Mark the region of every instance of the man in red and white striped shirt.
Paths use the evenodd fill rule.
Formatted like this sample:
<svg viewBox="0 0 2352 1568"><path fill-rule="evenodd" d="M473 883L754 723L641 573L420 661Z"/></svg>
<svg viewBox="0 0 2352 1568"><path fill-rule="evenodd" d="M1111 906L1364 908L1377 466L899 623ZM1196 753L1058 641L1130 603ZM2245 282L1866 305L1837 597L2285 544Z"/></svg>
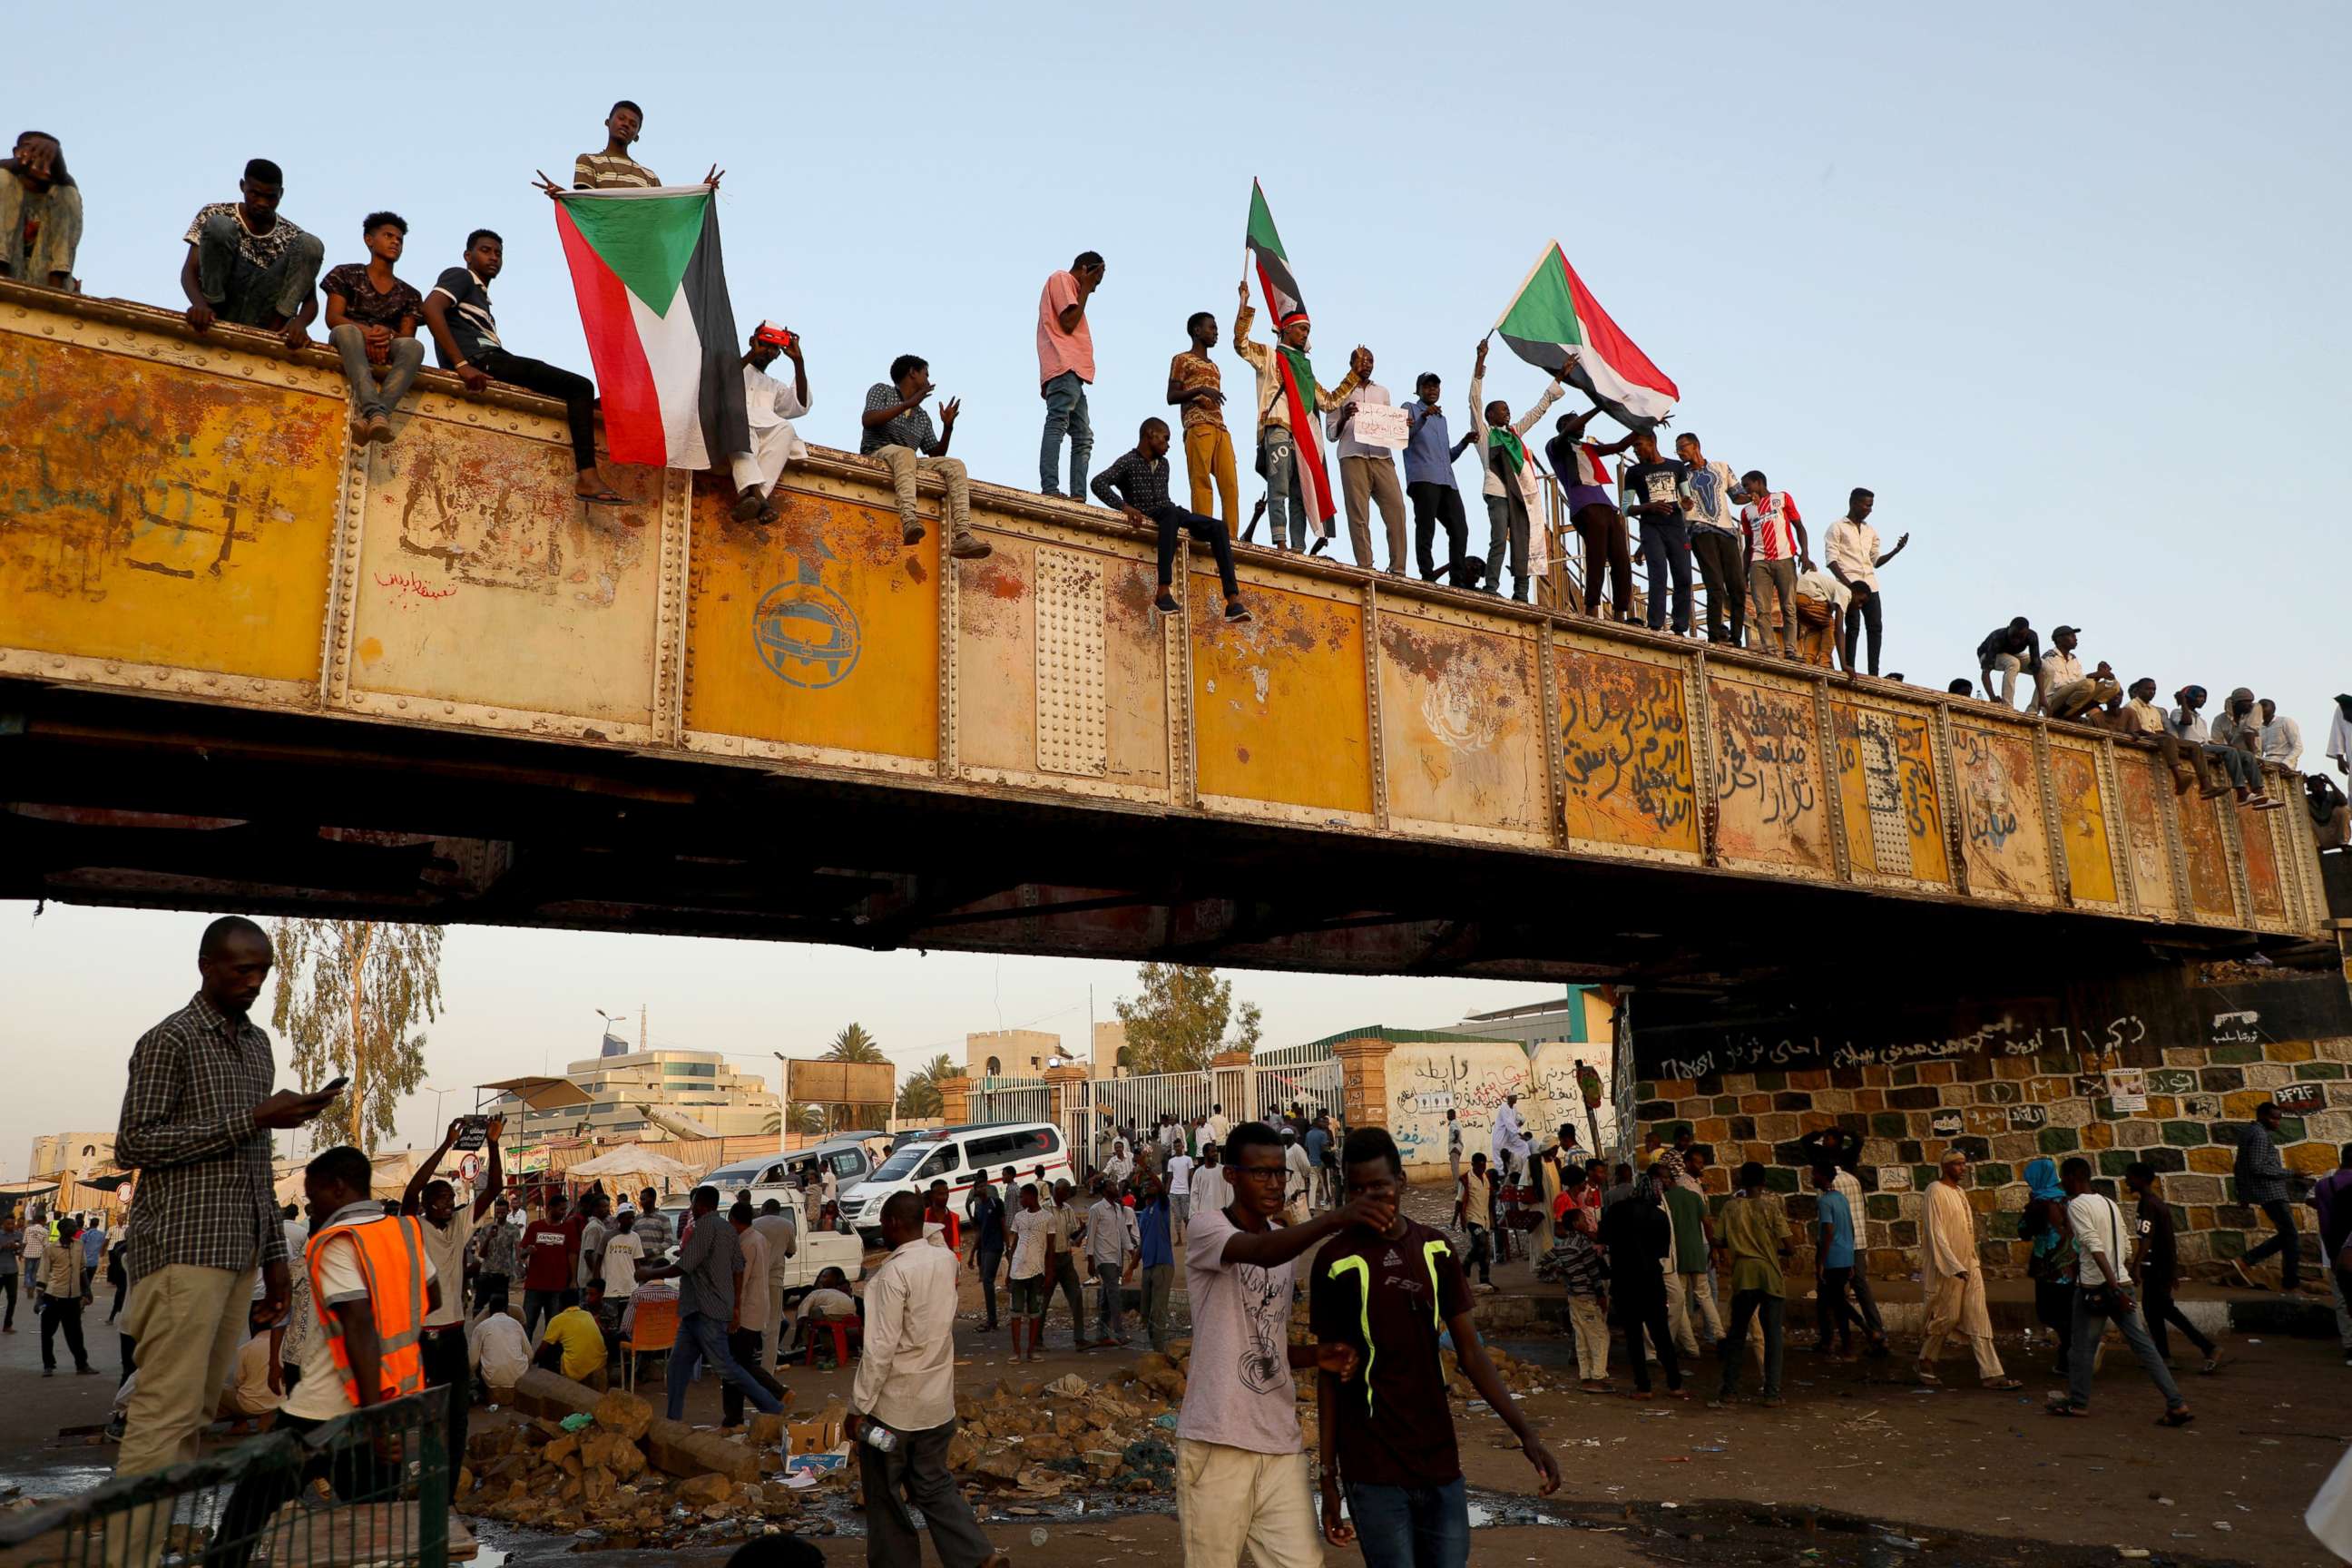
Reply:
<svg viewBox="0 0 2352 1568"><path fill-rule="evenodd" d="M1746 503L1739 508L1745 573L1758 611L1749 617L1751 646L1769 646L1770 631L1762 625L1763 605L1777 596L1779 607L1779 633L1784 656L1795 659L1795 589L1799 568L1811 569L1809 541L1797 505L1788 492L1772 490L1763 471L1750 470L1742 477Z"/></svg>

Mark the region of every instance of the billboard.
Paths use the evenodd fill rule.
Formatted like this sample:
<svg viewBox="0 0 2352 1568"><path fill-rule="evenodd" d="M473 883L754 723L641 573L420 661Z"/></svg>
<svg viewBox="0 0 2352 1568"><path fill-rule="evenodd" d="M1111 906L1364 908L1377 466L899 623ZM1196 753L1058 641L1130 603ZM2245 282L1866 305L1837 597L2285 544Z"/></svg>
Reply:
<svg viewBox="0 0 2352 1568"><path fill-rule="evenodd" d="M889 1063L868 1063L786 1058L786 1096L789 1101L811 1104L887 1105L896 1102L895 1067Z"/></svg>

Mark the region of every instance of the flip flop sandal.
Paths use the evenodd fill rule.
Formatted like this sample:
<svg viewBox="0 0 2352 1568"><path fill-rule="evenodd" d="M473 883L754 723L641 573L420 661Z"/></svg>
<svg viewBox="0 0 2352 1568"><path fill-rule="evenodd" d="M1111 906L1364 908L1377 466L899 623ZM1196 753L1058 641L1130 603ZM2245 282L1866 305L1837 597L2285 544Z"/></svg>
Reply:
<svg viewBox="0 0 2352 1568"><path fill-rule="evenodd" d="M2160 1426L2178 1427L2185 1426L2195 1419L2193 1414L2185 1409L2172 1411L2168 1411L2159 1417L2155 1424Z"/></svg>
<svg viewBox="0 0 2352 1568"><path fill-rule="evenodd" d="M2021 1380L2005 1377L1982 1384L1980 1386L1987 1390L2004 1391L2012 1391L2021 1389L2025 1385Z"/></svg>
<svg viewBox="0 0 2352 1568"><path fill-rule="evenodd" d="M2056 1418L2079 1419L2089 1419L2088 1412L2063 1404L2053 1404L2045 1407L2045 1415Z"/></svg>
<svg viewBox="0 0 2352 1568"><path fill-rule="evenodd" d="M608 489L591 493L578 493L577 498L583 505L595 506L624 506L631 504L628 498Z"/></svg>

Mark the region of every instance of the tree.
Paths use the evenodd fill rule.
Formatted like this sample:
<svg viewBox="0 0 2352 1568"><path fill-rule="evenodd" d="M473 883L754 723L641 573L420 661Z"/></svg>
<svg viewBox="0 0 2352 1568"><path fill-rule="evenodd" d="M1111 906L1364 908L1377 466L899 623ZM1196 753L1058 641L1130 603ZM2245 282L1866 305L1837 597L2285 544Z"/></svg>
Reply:
<svg viewBox="0 0 2352 1568"><path fill-rule="evenodd" d="M1132 1001L1121 999L1115 1007L1125 1028L1132 1070L1140 1074L1206 1069L1211 1058L1223 1049L1254 1050L1262 1031L1262 1013L1256 1003L1244 1002L1235 1012L1232 984L1207 967L1145 963L1138 970L1142 994Z"/></svg>
<svg viewBox="0 0 2352 1568"><path fill-rule="evenodd" d="M900 1087L897 1101L897 1115L902 1119L925 1119L942 1115L944 1101L940 1085L943 1079L961 1076L961 1069L956 1067L948 1056L940 1054L917 1070Z"/></svg>
<svg viewBox="0 0 2352 1568"><path fill-rule="evenodd" d="M824 1116L817 1106L796 1101L789 1104L784 1110L769 1112L764 1116L761 1131L764 1135L776 1136L787 1130L804 1135L813 1135L822 1131Z"/></svg>
<svg viewBox="0 0 2352 1568"><path fill-rule="evenodd" d="M423 1024L436 1019L442 1001L438 976L442 928L377 921L302 919L278 921L273 934L278 973L271 1023L290 1042L292 1072L304 1086L317 1086L337 1073L351 1080L325 1114L325 1122L342 1121L351 1144L372 1152L382 1138L394 1133L399 1100L415 1091L425 1077Z"/></svg>
<svg viewBox="0 0 2352 1568"><path fill-rule="evenodd" d="M838 1062L876 1063L886 1061L887 1058L872 1036L859 1024L852 1021L836 1035L821 1059Z"/></svg>

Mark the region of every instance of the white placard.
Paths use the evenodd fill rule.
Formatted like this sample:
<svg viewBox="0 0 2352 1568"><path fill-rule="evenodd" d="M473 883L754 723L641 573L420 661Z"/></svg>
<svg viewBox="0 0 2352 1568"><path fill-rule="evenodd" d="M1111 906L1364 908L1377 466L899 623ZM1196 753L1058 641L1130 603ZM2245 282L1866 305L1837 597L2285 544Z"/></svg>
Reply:
<svg viewBox="0 0 2352 1568"><path fill-rule="evenodd" d="M2137 1068L2112 1069L2105 1075L2108 1092L2114 1109L2119 1112L2145 1112L2147 1108L2147 1087L2146 1070Z"/></svg>
<svg viewBox="0 0 2352 1568"><path fill-rule="evenodd" d="M1410 437L1409 420L1404 408L1383 405L1360 403L1344 435L1361 444L1399 450L1408 447Z"/></svg>

